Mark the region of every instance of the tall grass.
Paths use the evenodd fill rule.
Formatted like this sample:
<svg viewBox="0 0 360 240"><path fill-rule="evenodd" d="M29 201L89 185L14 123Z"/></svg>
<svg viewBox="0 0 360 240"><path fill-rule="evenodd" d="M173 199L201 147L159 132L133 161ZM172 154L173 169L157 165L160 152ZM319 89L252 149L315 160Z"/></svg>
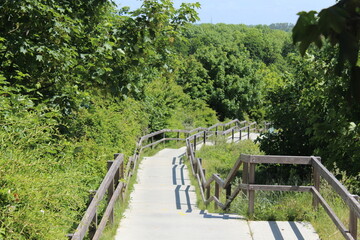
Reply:
<svg viewBox="0 0 360 240"><path fill-rule="evenodd" d="M324 240L337 240L344 239L342 235L327 214L320 205L317 211L312 207L312 194L308 193L291 192L257 191L255 201L255 214L251 216L247 215L248 205L246 194L240 193L227 211L245 216L252 220L281 221L306 221L311 223L319 235ZM259 150L258 145L250 141L244 141L237 143L227 143L224 141L217 141L217 144L213 146L205 146L196 153L197 157L202 158L204 168L206 169L206 175L208 179L212 174L217 173L223 178L228 174L237 159L241 153L257 155L262 154ZM349 209L339 196L335 193L329 185L322 181L321 184L321 193L331 207L344 224L348 227L349 217ZM295 175L300 171L295 171L294 168L287 168L291 173L287 173L282 177L271 178L264 167L261 167L256 170L260 183L277 184L294 184L298 183L303 184L308 178ZM222 210L214 208L213 203L206 206L199 199L198 206L202 209L206 209L211 212L222 212ZM235 186L239 183L242 170L241 168L237 175ZM221 192L221 199L224 203L225 193ZM200 191L197 189L198 198L201 199ZM198 186L197 182L193 178L193 185ZM268 170L274 172L273 168ZM358 233L358 240L360 237L360 233ZM357 227L360 229L360 222ZM301 169L301 171L307 170Z"/></svg>

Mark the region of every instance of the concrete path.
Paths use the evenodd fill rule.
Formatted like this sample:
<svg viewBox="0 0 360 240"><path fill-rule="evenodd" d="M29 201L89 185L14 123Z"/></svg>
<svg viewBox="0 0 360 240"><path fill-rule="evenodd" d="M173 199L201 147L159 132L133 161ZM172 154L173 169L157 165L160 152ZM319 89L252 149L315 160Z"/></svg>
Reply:
<svg viewBox="0 0 360 240"><path fill-rule="evenodd" d="M182 157L185 153L185 147L178 149L164 149L152 157L147 157L142 160L138 172L138 181L131 195L131 200L130 207L127 209L121 222L115 238L117 240L177 240L214 239L265 240L315 240L319 239L312 227L303 223L285 222L248 222L241 216L229 214L215 214L200 210L196 206L196 195L194 189L189 180L189 171L182 161Z"/></svg>

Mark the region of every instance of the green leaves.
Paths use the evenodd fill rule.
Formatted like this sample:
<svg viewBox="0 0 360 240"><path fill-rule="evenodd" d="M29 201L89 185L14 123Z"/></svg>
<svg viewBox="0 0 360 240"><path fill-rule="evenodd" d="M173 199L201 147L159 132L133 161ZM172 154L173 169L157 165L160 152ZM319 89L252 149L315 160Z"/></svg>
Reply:
<svg viewBox="0 0 360 240"><path fill-rule="evenodd" d="M317 16L316 12L312 11L308 13L304 12L299 13L300 16L293 30L293 39L294 43L299 43L300 52L303 56L311 43L315 43L320 49L323 45L322 39L326 40L331 43L332 46L338 46L337 50L338 54L337 59L337 65L333 68L339 76L345 72L352 72L349 76L349 80L344 79L344 81L350 82L348 92L349 92L348 103L351 106L360 102L360 87L354 88L350 86L360 86L360 75L356 74L357 70L357 65L359 60L360 38L360 21L358 9L360 9L360 1L356 0L340 0L337 4L321 11Z"/></svg>
<svg viewBox="0 0 360 240"><path fill-rule="evenodd" d="M318 14L314 11L298 13L300 16L293 30L293 39L294 43L300 42L300 51L303 56L306 50L308 49L311 43L315 43L320 49L322 46L322 38L328 39L332 45L339 44L339 51L338 66L339 70L342 70L345 62L349 62L351 66L355 66L358 58L359 50L359 36L360 31L358 27L360 21L356 12L355 9L360 7L360 2L356 0L351 0L347 1L343 0L335 5L323 10Z"/></svg>
<svg viewBox="0 0 360 240"><path fill-rule="evenodd" d="M337 6L332 6L332 7L325 9L322 10L318 15L319 19L318 23L319 27L326 37L333 31L338 34L342 32L346 26L346 20L349 16L349 14L343 9Z"/></svg>
<svg viewBox="0 0 360 240"><path fill-rule="evenodd" d="M192 25L185 33L187 40L177 44L177 49L182 55L180 74L177 81L192 98L199 98L205 100L218 114L220 119L231 118L243 118L247 116L254 118L261 119L263 99L268 90L266 75L261 73L265 69L276 76L280 69L286 69L286 64L282 55L283 48L290 38L290 34L281 31L273 30L263 26L251 27L247 27L242 25L208 24ZM272 80L275 82L281 77L277 77ZM273 83L270 87L277 85Z"/></svg>
<svg viewBox="0 0 360 240"><path fill-rule="evenodd" d="M309 12L300 12L298 15L300 16L296 24L293 29L293 39L294 43L300 42L300 52L303 56L310 45L310 44L314 42L319 48L322 46L322 42L320 34L320 30L316 23L317 19L315 15L317 11L311 11Z"/></svg>

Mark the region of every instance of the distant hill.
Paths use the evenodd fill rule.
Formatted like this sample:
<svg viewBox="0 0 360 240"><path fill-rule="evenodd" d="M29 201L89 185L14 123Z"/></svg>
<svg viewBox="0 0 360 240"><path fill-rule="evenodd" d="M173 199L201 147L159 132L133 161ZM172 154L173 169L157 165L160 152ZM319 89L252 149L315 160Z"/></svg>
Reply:
<svg viewBox="0 0 360 240"><path fill-rule="evenodd" d="M274 24L270 24L269 27L272 29L282 30L287 32L291 32L294 26L294 24L290 23L272 23Z"/></svg>

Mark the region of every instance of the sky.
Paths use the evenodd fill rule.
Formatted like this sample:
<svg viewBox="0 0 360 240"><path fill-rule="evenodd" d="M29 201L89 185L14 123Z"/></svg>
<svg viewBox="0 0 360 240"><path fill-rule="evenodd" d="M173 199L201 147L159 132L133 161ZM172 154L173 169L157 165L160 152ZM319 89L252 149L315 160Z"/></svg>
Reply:
<svg viewBox="0 0 360 240"><path fill-rule="evenodd" d="M192 3L194 2L198 2L202 5L201 9L198 9L199 16L201 20L197 23L213 23L242 24L251 25L264 24L268 25L272 23L296 23L298 17L296 13L303 11L308 11L312 10L319 11L332 5L335 4L335 0L173 0L175 7L179 7L182 2ZM128 5L131 9L135 9L141 6L142 0L115 0L118 6L122 7Z"/></svg>

